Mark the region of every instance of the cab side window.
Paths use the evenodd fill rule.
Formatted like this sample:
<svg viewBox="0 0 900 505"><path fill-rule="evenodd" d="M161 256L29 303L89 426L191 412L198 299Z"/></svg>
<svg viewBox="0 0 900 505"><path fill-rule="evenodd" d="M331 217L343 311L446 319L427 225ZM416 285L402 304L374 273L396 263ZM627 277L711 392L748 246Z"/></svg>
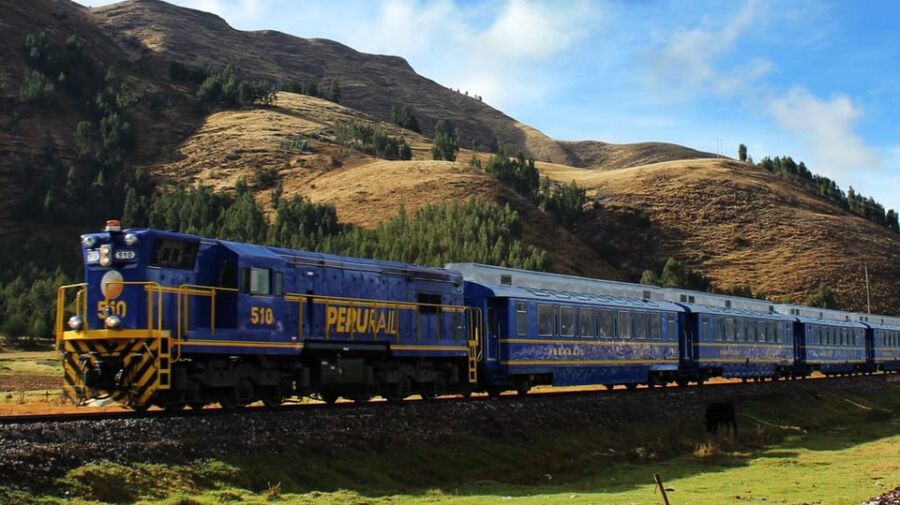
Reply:
<svg viewBox="0 0 900 505"><path fill-rule="evenodd" d="M283 272L274 272L270 269L251 267L242 269L241 291L252 295L269 296L273 295L280 296L283 294L284 284Z"/></svg>

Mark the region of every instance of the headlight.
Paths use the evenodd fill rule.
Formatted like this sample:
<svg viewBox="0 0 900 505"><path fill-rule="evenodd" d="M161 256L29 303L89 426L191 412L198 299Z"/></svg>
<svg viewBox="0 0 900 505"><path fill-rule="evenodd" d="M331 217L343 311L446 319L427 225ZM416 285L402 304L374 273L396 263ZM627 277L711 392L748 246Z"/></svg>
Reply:
<svg viewBox="0 0 900 505"><path fill-rule="evenodd" d="M81 242L84 247L89 249L95 246L97 241L96 237L92 236L86 236L84 237L83 237Z"/></svg>
<svg viewBox="0 0 900 505"><path fill-rule="evenodd" d="M120 329L122 326L122 322L120 317L116 315L108 315L105 319L105 327L108 329Z"/></svg>
<svg viewBox="0 0 900 505"><path fill-rule="evenodd" d="M100 246L100 255L99 264L102 266L110 266L112 262L112 248L109 244L105 244Z"/></svg>
<svg viewBox="0 0 900 505"><path fill-rule="evenodd" d="M124 237L124 241L126 245L131 246L135 246L133 245L137 244L138 240L137 236L133 233L127 233Z"/></svg>
<svg viewBox="0 0 900 505"><path fill-rule="evenodd" d="M67 323L69 328L74 331L80 331L83 326L83 321L82 317L78 315L74 315L68 319Z"/></svg>

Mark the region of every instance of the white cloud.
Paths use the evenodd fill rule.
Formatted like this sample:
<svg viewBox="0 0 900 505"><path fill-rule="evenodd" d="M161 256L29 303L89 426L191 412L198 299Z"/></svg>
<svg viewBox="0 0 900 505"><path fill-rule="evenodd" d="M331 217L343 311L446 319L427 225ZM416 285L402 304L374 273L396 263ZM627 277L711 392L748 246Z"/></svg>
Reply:
<svg viewBox="0 0 900 505"><path fill-rule="evenodd" d="M550 4L524 0L509 0L505 3L462 5L449 0L422 2L415 0L399 0L383 3L374 18L357 18L349 30L345 18L342 25L344 36L340 40L357 49L369 52L403 55L419 72L445 85L483 96L486 101L501 108L508 107L515 103L539 98L552 89L557 81L551 70L537 67L536 62L547 62L589 35L597 26L600 12L588 2L559 2Z"/></svg>
<svg viewBox="0 0 900 505"><path fill-rule="evenodd" d="M783 96L770 100L769 111L781 128L795 135L813 155L815 170L831 177L839 175L848 171L879 167L881 160L879 154L865 143L854 131L854 126L863 115L863 111L856 106L847 95L839 95L829 100L823 100L801 87L795 87Z"/></svg>
<svg viewBox="0 0 900 505"><path fill-rule="evenodd" d="M719 26L707 17L698 28L678 28L667 40L665 46L650 54L650 83L667 97L683 99L709 90L722 95L731 95L741 90L748 84L763 78L773 69L773 64L768 60L758 57L746 65L723 70L717 67L718 60L733 49L740 38L759 16L760 6L758 0L747 0L740 10L728 19L724 25Z"/></svg>

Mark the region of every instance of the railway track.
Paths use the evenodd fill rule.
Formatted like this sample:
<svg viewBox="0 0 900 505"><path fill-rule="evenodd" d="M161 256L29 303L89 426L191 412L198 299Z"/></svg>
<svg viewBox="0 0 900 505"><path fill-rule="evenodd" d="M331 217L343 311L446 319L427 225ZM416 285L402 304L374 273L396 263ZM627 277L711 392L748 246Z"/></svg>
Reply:
<svg viewBox="0 0 900 505"><path fill-rule="evenodd" d="M216 406L209 406L200 410L169 411L160 409L153 409L143 412L137 412L129 410L115 411L101 411L4 415L0 417L0 425L47 423L65 423L87 421L188 418L193 417L236 415L266 415L275 412L281 413L294 411L330 409L355 409L361 407L390 408L399 408L424 402L431 403L453 403L483 401L536 401L556 397L569 397L595 395L647 395L683 392L699 388L733 388L737 390L750 387L766 387L786 381L772 381L744 383L741 379L716 379L699 386L680 387L673 384L665 387L653 387L641 386L632 389L620 387L608 390L601 386L585 386L554 388L547 387L534 389L525 396L521 396L513 392L508 392L496 397L490 397L482 392L467 398L457 395L439 397L434 399L423 399L415 396L400 402L390 402L379 397L363 404L345 400L334 404L289 402L275 408L254 405L235 409L226 409ZM802 380L807 381L831 381L854 380L852 378L816 375Z"/></svg>

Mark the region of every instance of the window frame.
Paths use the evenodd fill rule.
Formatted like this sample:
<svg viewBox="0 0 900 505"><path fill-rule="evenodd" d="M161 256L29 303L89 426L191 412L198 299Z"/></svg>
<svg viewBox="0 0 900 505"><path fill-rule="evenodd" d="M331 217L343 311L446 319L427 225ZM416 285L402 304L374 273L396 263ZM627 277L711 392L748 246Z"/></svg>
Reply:
<svg viewBox="0 0 900 505"><path fill-rule="evenodd" d="M556 305L546 304L537 304L538 329L538 336L554 336L557 328ZM550 321L550 326L549 324L550 333L545 333L544 331L546 320L549 315Z"/></svg>
<svg viewBox="0 0 900 505"><path fill-rule="evenodd" d="M521 301L515 301L516 323L516 335L520 337L527 336L528 334L528 306L527 302ZM524 316L524 326L522 323L522 319Z"/></svg>
<svg viewBox="0 0 900 505"><path fill-rule="evenodd" d="M577 333L577 312L574 306L565 305L558 307L558 335L561 337L574 337ZM571 316L571 326L570 333L565 333L563 330L563 320L565 316L564 313L569 313Z"/></svg>

